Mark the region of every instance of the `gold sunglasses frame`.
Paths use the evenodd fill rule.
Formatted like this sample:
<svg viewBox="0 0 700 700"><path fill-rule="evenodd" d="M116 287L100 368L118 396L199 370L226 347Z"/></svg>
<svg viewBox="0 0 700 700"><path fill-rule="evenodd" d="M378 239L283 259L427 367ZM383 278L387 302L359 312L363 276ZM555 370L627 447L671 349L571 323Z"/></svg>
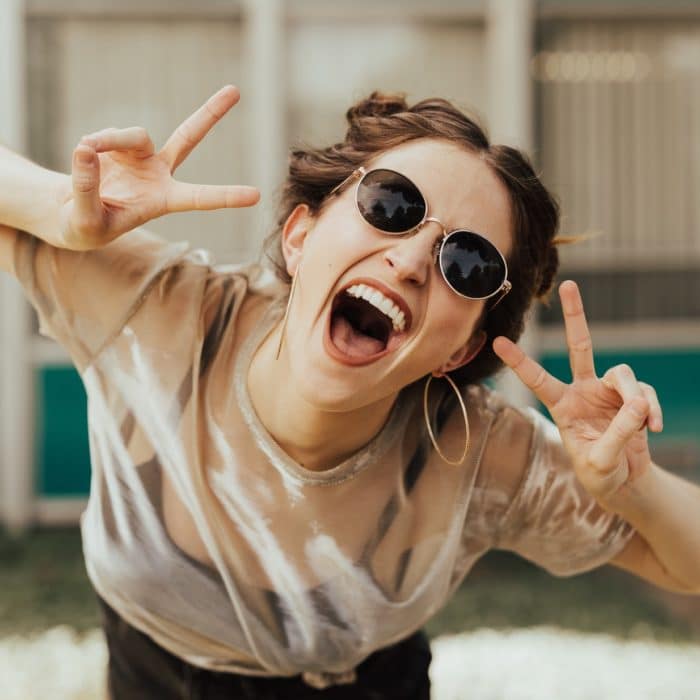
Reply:
<svg viewBox="0 0 700 700"><path fill-rule="evenodd" d="M420 229L428 222L435 222L441 227L443 235L439 249L436 254L436 261L439 265L442 277L453 292L463 298L474 300L488 300L499 294L500 295L488 310L495 308L500 302L512 289L512 284L508 279L508 266L505 257L497 247L483 235L467 229L455 229L448 232L442 222L438 219L428 215L429 209L427 200L415 183L406 176L390 168L376 168L368 170L362 166L356 169L345 179L331 190L329 197L338 196L347 185L357 178L358 180L354 198L356 207L363 219L371 226L385 235L394 236L401 236ZM413 186L420 195L425 205L425 212L420 222L406 231L390 232L378 228L369 222L362 214L358 200L359 186L365 176L378 170L382 170L393 173L406 180ZM488 242L496 251L502 260L505 272L503 281L500 287L490 294L483 297L472 297L464 294L455 289L449 281L443 267L442 258L442 252L446 242L450 236L459 232L463 232L478 236Z"/></svg>

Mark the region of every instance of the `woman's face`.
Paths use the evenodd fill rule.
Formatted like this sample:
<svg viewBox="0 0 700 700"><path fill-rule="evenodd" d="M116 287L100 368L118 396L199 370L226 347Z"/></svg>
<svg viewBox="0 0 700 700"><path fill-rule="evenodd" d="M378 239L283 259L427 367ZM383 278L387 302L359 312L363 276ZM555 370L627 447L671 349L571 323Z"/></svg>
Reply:
<svg viewBox="0 0 700 700"><path fill-rule="evenodd" d="M330 200L316 219L309 216L306 207L298 207L287 222L283 237L283 248L289 274L299 274L284 342L294 381L304 399L323 410L337 411L352 410L394 397L400 389L432 371L446 371L462 364L474 348L472 334L485 302L461 298L448 287L435 263L434 248L444 233L439 224L430 221L416 232L406 236L389 236L373 228L362 218L355 204L355 181ZM427 200L429 215L440 220L447 231L462 227L487 237L507 258L512 244L509 200L505 187L480 157L437 138L414 140L378 155L366 168L391 168L411 178ZM407 311L404 330L393 329L386 344L355 331L373 323L372 309L363 307L363 302L349 301L345 290L359 282L382 291Z"/></svg>

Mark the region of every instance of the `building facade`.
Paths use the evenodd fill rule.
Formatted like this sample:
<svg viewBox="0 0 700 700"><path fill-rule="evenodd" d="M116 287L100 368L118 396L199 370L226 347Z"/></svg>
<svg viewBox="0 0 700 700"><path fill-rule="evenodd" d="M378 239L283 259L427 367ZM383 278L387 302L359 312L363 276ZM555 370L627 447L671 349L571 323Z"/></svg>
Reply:
<svg viewBox="0 0 700 700"><path fill-rule="evenodd" d="M343 135L343 113L351 102L374 89L406 92L411 100L434 95L447 97L486 123L493 140L524 147L562 203L564 234L592 233L590 240L562 250L562 279L573 276L581 285L599 358L598 371L624 359L658 389L666 415L666 430L652 445L659 462L694 479L700 466L700 403L691 392L700 382L700 68L700 2L506 0L140 0L5 0L0 6L0 138L49 168L68 171L72 149L82 134L109 126L144 125L159 145L176 124L222 84L236 83L243 99L177 172L183 180L255 183L263 192L263 204L254 210L180 214L153 222L151 228L166 237L210 249L221 262L254 258L272 219L276 192L284 172L287 149L296 143L329 144ZM0 521L15 530L33 523L75 522L84 505L90 476L81 382L59 347L38 335L30 313L12 279L2 279L0 370ZM534 317L522 342L562 378L567 373L561 317L554 294L552 306ZM503 390L527 400L516 380L506 374L498 380Z"/></svg>

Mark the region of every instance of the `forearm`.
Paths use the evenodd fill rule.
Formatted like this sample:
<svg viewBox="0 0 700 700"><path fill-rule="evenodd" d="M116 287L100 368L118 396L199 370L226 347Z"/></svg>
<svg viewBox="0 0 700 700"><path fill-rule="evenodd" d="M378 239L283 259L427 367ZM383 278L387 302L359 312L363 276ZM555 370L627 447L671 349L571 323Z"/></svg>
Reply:
<svg viewBox="0 0 700 700"><path fill-rule="evenodd" d="M70 188L70 180L68 176L45 169L22 157L0 144L0 224L25 231L54 245L60 245L60 223L61 207Z"/></svg>
<svg viewBox="0 0 700 700"><path fill-rule="evenodd" d="M603 503L604 507L617 513L634 526L647 541L660 563L673 578L691 591L700 594L700 487L679 477L653 463L648 471L640 478L624 486L618 493L613 502Z"/></svg>

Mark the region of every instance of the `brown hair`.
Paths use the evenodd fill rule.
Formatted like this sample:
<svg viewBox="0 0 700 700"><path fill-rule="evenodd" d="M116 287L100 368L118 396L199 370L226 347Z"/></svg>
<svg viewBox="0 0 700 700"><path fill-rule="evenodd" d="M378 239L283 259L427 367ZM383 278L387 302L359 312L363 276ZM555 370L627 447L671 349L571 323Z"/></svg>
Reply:
<svg viewBox="0 0 700 700"><path fill-rule="evenodd" d="M513 246L507 261L512 289L494 309L484 313L477 326L487 333L487 341L480 353L467 365L450 373L454 380L463 385L480 381L493 374L503 366L491 347L492 340L501 334L516 342L523 330L526 312L535 298L546 303L558 266L557 243L566 239L554 239L559 223L559 209L555 200L536 175L528 158L518 150L507 146L490 144L484 129L446 100L437 98L427 99L408 107L403 95L374 93L354 105L345 113L349 126L343 141L321 149L296 149L291 152L288 175L282 191L276 230L265 241L265 249L280 278L289 283L281 248L281 228L296 205L306 203L314 216L320 212L331 190L359 166L381 153L413 139L436 138L448 140L481 157L504 184L510 199L513 230Z"/></svg>

